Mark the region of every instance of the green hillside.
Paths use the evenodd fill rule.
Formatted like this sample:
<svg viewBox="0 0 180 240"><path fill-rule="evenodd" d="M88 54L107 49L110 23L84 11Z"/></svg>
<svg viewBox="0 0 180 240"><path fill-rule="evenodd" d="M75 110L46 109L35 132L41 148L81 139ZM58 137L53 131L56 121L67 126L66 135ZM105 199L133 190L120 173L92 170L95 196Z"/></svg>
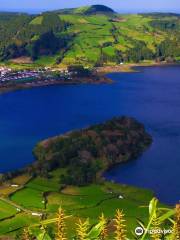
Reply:
<svg viewBox="0 0 180 240"><path fill-rule="evenodd" d="M136 62L155 59L159 61L167 59L172 61L172 59L179 59L180 55L180 16L177 14L142 14L124 15L118 14L108 7L100 5L95 5L88 7L87 6L75 9L66 9L50 12L46 12L40 15L36 15L0 13L0 56L2 61L6 61L21 56L28 56L33 60L35 64L42 65L47 65L48 59L51 58L50 65L54 65L65 66L76 63L88 66L117 65L121 62Z"/></svg>
<svg viewBox="0 0 180 240"><path fill-rule="evenodd" d="M136 219L139 218L147 224L148 216L148 208L143 208L140 206L148 206L148 203L153 196L153 194L150 190L136 188L134 187L107 182L100 184L92 184L88 186L77 187L75 186L67 186L63 188L59 179L61 172L58 170L52 172L51 178L49 179L38 177L31 179L27 184L21 185L22 188L10 194L5 196L1 193L3 196L0 201L0 208L1 212L0 217L0 239L23 239L22 237L23 229L38 222L42 219L40 217L31 215L34 212L41 213L48 218L56 217L58 209L61 205L65 210L66 214L70 216L68 219L66 233L69 240L72 239L75 233L74 230L79 218L84 221L88 217L91 225L97 222L99 217L103 212L109 221L108 230L111 236L106 240L111 240L114 233L111 225L116 209L123 209L126 214L126 222L128 225L128 236L131 240L133 236L131 230L136 228L138 224ZM52 228L51 232L53 235L56 229ZM16 209L17 205L20 210L19 213ZM119 198L119 196L123 196L123 198Z"/></svg>
<svg viewBox="0 0 180 240"><path fill-rule="evenodd" d="M114 10L106 6L102 5L93 5L89 6L83 6L78 8L62 9L53 11L54 13L65 14L81 14L85 15L100 14L107 14L107 15L115 13Z"/></svg>

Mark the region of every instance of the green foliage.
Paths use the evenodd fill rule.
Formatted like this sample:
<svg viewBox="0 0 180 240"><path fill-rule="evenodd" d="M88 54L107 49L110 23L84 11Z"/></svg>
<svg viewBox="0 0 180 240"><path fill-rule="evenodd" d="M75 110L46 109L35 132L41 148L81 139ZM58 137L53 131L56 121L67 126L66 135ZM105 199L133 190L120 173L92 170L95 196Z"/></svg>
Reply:
<svg viewBox="0 0 180 240"><path fill-rule="evenodd" d="M158 207L158 200L155 198L154 198L150 201L149 206L149 219L146 227L141 222L139 222L143 229L144 229L144 233L142 237L139 239L144 240L148 238L146 237L151 235L151 238L156 240L157 239L161 239L162 235L161 230L164 223L164 227L167 226L167 222L169 222L169 229L170 227L170 222L172 225L172 221L174 220L170 219L175 215L175 210L166 208ZM171 239L167 235L165 239ZM152 230L152 234L149 234L149 231Z"/></svg>
<svg viewBox="0 0 180 240"><path fill-rule="evenodd" d="M36 24L42 24L43 18L43 16L39 16L35 18L28 24L38 25Z"/></svg>
<svg viewBox="0 0 180 240"><path fill-rule="evenodd" d="M165 59L172 58L172 60L179 56L180 54L180 48L179 50L178 46L180 39L180 33L179 35L177 34L173 39L171 38L167 38L162 42L161 43L158 47L157 45L157 57L158 57L163 60Z"/></svg>
<svg viewBox="0 0 180 240"><path fill-rule="evenodd" d="M8 218L0 222L0 236L4 236L6 233L6 235L14 231L18 231L20 229L35 223L39 219L33 217L28 214L24 213L20 213L15 216L16 217Z"/></svg>
<svg viewBox="0 0 180 240"><path fill-rule="evenodd" d="M103 124L96 125L86 129L61 136L54 139L50 139L37 145L34 150L34 154L38 161L34 166L32 172L45 175L52 169L66 167L67 170L65 174L61 176L61 182L71 185L85 185L99 180L100 174L103 170L117 163L120 163L136 157L151 143L151 138L145 131L144 127L134 119L123 117L121 118L116 118Z"/></svg>
<svg viewBox="0 0 180 240"><path fill-rule="evenodd" d="M14 43L15 45L17 37L17 36L20 31L25 28L27 28L29 23L32 19L32 17L28 15L24 14L19 14L1 13L0 16L0 55L3 55L4 48L5 48ZM18 45L22 43L17 41Z"/></svg>
<svg viewBox="0 0 180 240"><path fill-rule="evenodd" d="M139 208L140 205L147 205L149 201L152 197L153 193L147 190L116 184L109 182L105 182L102 184L95 184L81 187L71 186L64 187L59 181L60 175L65 174L65 169L57 169L50 174L50 178L46 179L38 177L31 180L25 185L27 192L22 189L10 196L11 204L15 203L27 209L28 213L26 214L17 212L16 214L11 210L11 205L7 204L7 207L2 206L3 211L6 216L11 216L10 219L3 219L0 223L0 236L3 234L9 235L10 227L18 237L23 227L29 225L35 221L39 223L39 217L31 217L31 212L36 212L45 213L46 218L51 218L58 210L60 205L66 212L66 214L72 216L68 219L67 232L67 238L71 239L74 234L73 227L74 229L78 217L83 221L88 217L91 225L97 222L99 216L103 212L108 219L112 219L117 208L122 209L126 214L126 220L128 225L129 237L132 237L130 229L135 229L136 225L136 218L142 219L146 223L148 213L147 208ZM45 202L44 207L40 204L43 199ZM16 212L16 207L12 207ZM118 198L121 195L123 199ZM40 234L38 230L36 234ZM54 233L53 229L51 233Z"/></svg>
<svg viewBox="0 0 180 240"><path fill-rule="evenodd" d="M8 59L15 58L21 56L29 56L33 59L37 59L40 55L54 55L57 51L66 46L66 36L62 33L66 28L68 24L60 20L59 16L55 14L47 13L42 14L44 15L34 18L28 15L13 15L12 19L5 21L1 21L0 17L0 31L1 35L0 39L1 41L0 48L0 52L1 58L5 60Z"/></svg>
<svg viewBox="0 0 180 240"><path fill-rule="evenodd" d="M151 24L153 28L157 28L164 31L169 30L175 30L180 29L179 22L180 21L179 18L174 18L176 19L167 18L169 19L153 20L151 23Z"/></svg>
<svg viewBox="0 0 180 240"><path fill-rule="evenodd" d="M87 77L91 75L91 71L88 69L83 67L83 65L70 65L69 67L68 65L68 70L71 74L71 76L76 77Z"/></svg>
<svg viewBox="0 0 180 240"><path fill-rule="evenodd" d="M29 53L29 54L33 60L37 59L39 55L52 55L56 53L59 49L65 46L65 42L63 39L59 38L54 35L53 31L49 31L41 35L40 38L29 45L28 44L26 48Z"/></svg>
<svg viewBox="0 0 180 240"><path fill-rule="evenodd" d="M179 15L167 14L149 14L120 15L115 13L106 6L94 5L94 6L43 13L41 15L33 16L25 14L0 14L0 58L4 60L26 55L36 59L44 61L44 56L50 56L52 61L51 65L60 64L64 66L76 64L87 66L98 66L119 64L121 62L137 62L151 59L160 61L168 59L172 61L180 56L180 47L179 43L180 27L180 20ZM166 52L163 50L165 44ZM49 42L54 42L54 45Z"/></svg>
<svg viewBox="0 0 180 240"><path fill-rule="evenodd" d="M134 239L144 240L147 239L153 239L158 240L162 239L169 240L174 240L179 238L179 234L178 230L179 224L179 204L176 208L176 211L172 209L159 207L158 204L158 200L154 197L149 204L149 218L146 228L140 220L139 224L144 231L144 234L140 236L134 235ZM90 228L90 223L88 219L83 221L80 219L76 226L76 234L72 239L83 240L93 240L112 239L123 240L130 239L126 235L127 232L126 229L128 226L125 220L124 213L118 209L116 211L115 217L113 220L113 225L115 228L115 234L111 238L107 238L108 233L105 233L108 228L108 224L103 215L100 219L99 223L97 223ZM63 210L60 208L57 218L52 219L48 220L42 221L38 224L30 226L29 229L33 229L34 227L43 226L47 226L53 223L57 223L58 227L56 231L57 231L57 239L60 240L66 239L65 234L65 219L69 217L65 215ZM160 232L168 226L168 227L172 229L175 224L177 232L175 236L173 231L173 233L167 233L163 236L159 234L157 230ZM52 239L48 233L48 227L46 232L44 227L43 227L40 234L47 234L48 238L46 239ZM151 234L148 232L152 229L153 230ZM156 226L153 224L156 222ZM158 226L158 228L155 227Z"/></svg>

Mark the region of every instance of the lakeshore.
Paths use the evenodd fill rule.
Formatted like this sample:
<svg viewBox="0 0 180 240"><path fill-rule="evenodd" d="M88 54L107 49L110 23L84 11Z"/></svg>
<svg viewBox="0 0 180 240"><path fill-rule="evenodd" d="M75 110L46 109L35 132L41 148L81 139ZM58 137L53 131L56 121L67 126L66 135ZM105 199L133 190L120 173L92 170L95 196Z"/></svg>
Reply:
<svg viewBox="0 0 180 240"><path fill-rule="evenodd" d="M148 201L155 195L163 202L172 205L178 201L179 191L178 181L164 192L164 183L167 187L172 176L178 177L179 171L177 163L179 158L179 149L177 148L179 140L178 113L178 106L174 104L179 95L179 66L157 67L144 68L136 73L115 73L106 75L113 80L115 84L98 84L60 85L44 88L33 88L26 91L23 90L2 95L0 108L1 114L1 133L3 134L0 149L2 159L1 170L8 172L31 164L34 159L31 152L36 143L47 138L102 122L115 116L131 114L143 123L148 131L153 137L153 144L138 158L115 167L103 175L108 181L99 185L91 185L87 187L65 186L61 183L59 177L64 174L64 169L52 171L52 175L47 179L39 176L32 179L28 176L13 177L2 185L0 189L1 198L0 203L1 210L0 235L13 235L26 226L39 220L39 216L32 216L32 213L54 215L60 204L72 217L71 221L76 223L77 217L89 217L92 222L103 211L107 217L111 219L116 208L120 208L127 212L127 222L131 229L136 227L137 212L139 217L146 222L148 216L147 209L139 208L139 206L148 205ZM22 211L19 212L14 208L14 204ZM164 93L168 93L168 98L164 99ZM176 115L176 119L172 119L172 114ZM132 184L141 188L130 187ZM152 189L153 191L145 190L144 188ZM8 203L3 199L8 198ZM170 167L173 171L169 172Z"/></svg>
<svg viewBox="0 0 180 240"><path fill-rule="evenodd" d="M0 236L5 235L13 236L21 232L24 227L33 223L38 223L41 218L49 218L55 215L60 205L70 216L68 223L72 226L67 228L69 239L73 236L71 229L77 224L78 218L82 219L88 216L92 224L98 216L103 212L109 219L108 226L108 230L111 235L113 234L111 227L113 220L113 214L119 206L127 213L127 222L131 223L128 229L128 236L131 237L131 233L130 229L136 227L136 217L146 220L148 213L148 209L140 209L136 215L140 204L147 204L154 195L153 191L115 183L102 179L102 175L104 171L115 164L125 162L141 154L150 144L152 140L150 136L145 130L142 124L134 119L125 117L115 118L104 123L92 126L88 128L77 131L73 131L60 136L55 137L42 141L35 147L34 154L38 160L26 168L25 171L9 174L1 178L0 197L0 209L4 208L0 213ZM59 158L59 166L56 164ZM21 226L17 225L20 220ZM121 147L118 149L119 143ZM71 166L73 171L71 172Z"/></svg>
<svg viewBox="0 0 180 240"><path fill-rule="evenodd" d="M152 176L159 176L155 169L158 162L163 169L164 163L163 159L166 159L166 163L169 167L176 166L174 171L178 170L175 157L173 161L169 162L168 158L175 152L179 155L178 150L174 145L168 143L169 139L173 133L178 134L176 119L178 118L178 106L175 104L170 104L178 99L178 86L179 66L169 66L163 67L145 67L141 68L135 73L120 73L108 74L107 77L112 79L113 84L85 84L59 85L42 88L32 88L28 90L22 90L1 95L1 125L2 143L0 147L1 159L7 159L1 165L1 172L7 172L22 168L33 162L34 158L32 154L32 150L37 142L43 139L77 129L80 129L97 123L102 122L115 116L129 115L134 117L142 122L150 132L154 140L152 147L148 151L143 154L142 160L125 164L118 169L110 178L120 182L124 182L128 181L132 186L134 181L136 186L147 187L154 190L159 198L163 201L173 203L177 201L178 191L179 187L175 188L173 192L168 188L166 195L161 187L161 182L168 182L167 177L161 176L161 178L156 180L160 184L154 184L154 182L146 177L150 171ZM125 175L126 171L120 175L123 179L119 180L119 174L126 166L134 177L130 179ZM165 96L160 94L162 86L165 92L167 85L168 104L165 104L167 100L164 100ZM177 116L174 120L162 109L168 109L169 112ZM171 127L166 126L166 121L172 123ZM162 148L168 150L168 153L164 154ZM153 164L154 168L148 168L148 164ZM145 171L141 171L141 164L143 164ZM160 137L165 135L167 128L167 138ZM168 149L163 141L167 142ZM162 121L160 127L158 121ZM131 165L134 170L131 171ZM7 146L10 151L7 151Z"/></svg>
<svg viewBox="0 0 180 240"><path fill-rule="evenodd" d="M16 71L9 69L8 68L8 72L4 74L5 70L1 72L2 76L0 78L0 93L3 93L15 90L26 89L37 87L42 87L46 86L59 85L81 84L90 83L95 84L108 83L112 83L112 80L107 77L106 76L93 71L92 73L90 72L86 75L87 74L78 73L75 68L73 71L53 69L43 70L22 70Z"/></svg>
<svg viewBox="0 0 180 240"><path fill-rule="evenodd" d="M65 81L67 80L57 80L51 79L39 81L29 82L18 84L13 84L9 86L0 86L0 93L5 93L18 90L34 88L40 87L44 87L56 85L63 85L82 84L89 84L87 83L93 84L112 83L112 80L103 75L99 75L95 77L78 78L74 78L71 80Z"/></svg>
<svg viewBox="0 0 180 240"><path fill-rule="evenodd" d="M115 73L122 72L126 73L130 72L134 72L138 71L134 68L143 67L159 67L163 66L165 67L167 66L180 65L180 63L178 62L169 63L165 62L152 62L153 61L149 62L133 63L124 64L121 64L113 66L108 66L100 67L96 68L97 73L102 74Z"/></svg>
<svg viewBox="0 0 180 240"><path fill-rule="evenodd" d="M31 0L26 4L3 6L6 8L19 8L18 12L10 11L0 13L0 156L0 239L6 240L43 239L93 239L123 239L180 238L178 226L180 217L180 183L179 178L180 166L179 161L180 147L180 64L180 14L168 11L174 7L156 2L153 13L148 13L148 5L136 4L135 8L139 9L139 13L126 13L132 6L129 2L124 7L112 2L122 13L117 12L102 3L81 6L80 0L67 8L68 3L41 3L33 4ZM36 12L29 10L32 4ZM23 13L23 8L30 13Z"/></svg>
<svg viewBox="0 0 180 240"><path fill-rule="evenodd" d="M107 73L118 72L134 72L138 71L134 68L141 67L164 66L179 65L179 63L156 62L143 62L139 63L134 63L122 64L111 66L96 67L92 70L93 74L90 76L72 76L72 73L68 73L67 69L49 68L43 72L44 71L32 70L22 70L17 73L22 73L24 76L24 71L31 77L30 79L22 77L17 76L17 82L16 79L16 72L11 81L5 81L7 80L0 81L0 93L4 93L12 91L32 88L37 87L42 87L56 85L84 84L89 83L94 84L113 83L113 80L107 77ZM51 74L55 72L61 76L59 77L55 77ZM34 74L36 74L35 78L33 80Z"/></svg>

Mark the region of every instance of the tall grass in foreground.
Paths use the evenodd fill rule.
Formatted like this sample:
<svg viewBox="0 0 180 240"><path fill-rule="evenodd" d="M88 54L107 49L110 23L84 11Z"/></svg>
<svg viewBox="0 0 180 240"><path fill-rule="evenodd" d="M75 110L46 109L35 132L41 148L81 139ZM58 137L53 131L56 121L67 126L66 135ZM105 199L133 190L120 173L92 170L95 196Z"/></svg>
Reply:
<svg viewBox="0 0 180 240"><path fill-rule="evenodd" d="M130 239L149 240L180 240L180 204L177 204L175 209L163 208L157 206L158 202L157 198L153 198L149 204L149 217L148 222L146 225L138 219L137 224L142 231L141 234L136 234L132 232L133 238ZM103 213L100 217L99 221L96 225L90 226L89 219L83 220L79 219L79 221L76 225L76 235L70 239L77 240L116 240L128 240L127 234L129 235L126 229L127 227L124 214L122 210L117 209L114 220L111 220L111 225L113 222L113 238L111 233L111 237L107 235L109 235L108 222ZM68 240L66 230L66 219L71 216L66 216L62 208L60 208L56 218L45 220L40 222L40 224L33 225L25 229L22 235L21 239L26 240L30 240L34 239L41 240ZM48 224L55 224L56 228L56 234L52 237L48 229ZM38 233L33 233L32 229L35 227L39 229ZM169 230L167 233L167 228Z"/></svg>

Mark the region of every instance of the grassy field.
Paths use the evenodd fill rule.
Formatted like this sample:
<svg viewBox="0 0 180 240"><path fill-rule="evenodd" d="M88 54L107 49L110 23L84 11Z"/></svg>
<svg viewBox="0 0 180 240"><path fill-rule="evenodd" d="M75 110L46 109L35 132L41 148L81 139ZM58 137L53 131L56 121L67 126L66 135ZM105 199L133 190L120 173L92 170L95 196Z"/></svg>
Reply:
<svg viewBox="0 0 180 240"><path fill-rule="evenodd" d="M25 175L21 175L16 177L11 180L11 182L12 184L23 185L27 183L31 178L29 175L23 174Z"/></svg>
<svg viewBox="0 0 180 240"><path fill-rule="evenodd" d="M16 203L26 208L33 209L43 209L44 207L44 203L43 192L41 191L26 187L21 190L18 191L12 195L10 199Z"/></svg>
<svg viewBox="0 0 180 240"><path fill-rule="evenodd" d="M0 222L0 237L5 236L3 235L15 236L16 232L18 232L20 228L24 228L29 225L37 222L38 221L37 217L33 217L28 214L27 214L22 213L18 214L14 217Z"/></svg>
<svg viewBox="0 0 180 240"><path fill-rule="evenodd" d="M35 18L30 22L30 24L35 25L40 25L41 24L43 20L43 16L39 16Z"/></svg>
<svg viewBox="0 0 180 240"><path fill-rule="evenodd" d="M55 191L55 192L59 190L60 186L60 184L55 180L54 179L50 181L48 179L44 179L39 177L37 178L36 178L29 182L26 186L29 188L43 192L54 191Z"/></svg>
<svg viewBox="0 0 180 240"><path fill-rule="evenodd" d="M151 27L150 23L153 19L150 17L146 17L139 15L119 15L119 22L111 22L109 17L104 15L88 16L67 14L65 15L60 15L60 18L70 23L71 23L71 27L67 30L71 33L75 33L76 35L73 46L66 54L61 64L71 64L76 62L82 63L86 63L90 65L97 61L100 56L99 48L102 47L102 51L111 57L116 57L116 50L121 50L122 52L134 47L133 41L135 40L144 41L150 50L155 51L155 45L163 40L167 36L166 33L158 31L157 32ZM115 29L115 37L112 35L112 29ZM108 63L113 65L113 61ZM106 45L111 45L107 47ZM115 38L116 35L116 40L115 42Z"/></svg>
<svg viewBox="0 0 180 240"><path fill-rule="evenodd" d="M82 64L86 66L94 66L96 62L100 59L101 51L110 59L104 65L113 65L117 64L117 50L123 52L127 51L135 46L135 41L143 41L150 50L154 52L156 45L163 41L169 34L165 31L161 31L158 29L154 29L151 25L151 21L154 19L153 16L133 14L129 15L120 15L116 14L116 21L112 21L112 17L107 15L97 14L99 15L81 15L82 9L78 9L74 14L59 14L60 19L70 23L70 26L67 28L66 33L73 35L71 47L66 51L61 62L58 66L61 67L76 63ZM42 56L32 63L23 64L23 63L6 62L7 65L13 68L18 69L46 66L57 66L56 62L58 58L62 53L58 52L52 56ZM33 25L41 25L43 20L43 16L37 16L28 24ZM35 36L32 40L36 40L39 36Z"/></svg>
<svg viewBox="0 0 180 240"><path fill-rule="evenodd" d="M121 52L125 56L128 51L136 47L137 42L144 42L145 46L153 53L155 53L157 45L167 38L172 38L173 34L167 30L163 30L155 27L151 24L154 20L159 21L176 21L178 18L174 16L165 17L157 17L156 15L126 14L116 14L112 15L102 14L87 15L83 14L84 8L79 8L66 14L62 12L57 14L60 20L63 20L69 24L68 28L62 33L73 37L69 40L67 49L64 51L59 50L53 55L41 56L32 63L17 63L12 60L6 61L5 64L14 69L37 68L46 66L53 67L59 67L61 68L71 64L82 64L85 66L91 67L97 64L100 60L103 53L105 56L104 65L116 65L120 63L117 56L118 52ZM38 27L43 26L44 15L33 16L35 17L29 22L30 27ZM35 41L39 39L40 35L36 34L30 40ZM130 62L125 58L124 62ZM57 63L60 58L61 60L60 64ZM57 35L60 34L58 31Z"/></svg>
<svg viewBox="0 0 180 240"><path fill-rule="evenodd" d="M0 221L4 219L8 218L16 214L17 212L16 208L7 203L2 200L0 200Z"/></svg>
<svg viewBox="0 0 180 240"><path fill-rule="evenodd" d="M52 177L48 179L38 177L29 180L26 175L14 178L14 183L24 184L24 188L19 190L8 196L12 204L14 203L26 210L21 210L19 213L16 208L12 205L0 200L0 226L0 236L7 235L14 235L21 232L24 227L31 224L39 221L39 217L33 217L31 212L35 211L47 214L47 217L51 217L55 216L57 211L60 206L65 210L66 214L71 216L67 221L67 226L71 226L66 229L70 240L74 233L72 230L72 226L75 226L79 218L84 219L89 218L91 224L96 223L102 211L109 220L112 219L117 208L123 210L125 214L128 227L129 236L131 236L131 230L137 226L137 217L145 221L148 215L148 208L142 208L139 206L147 206L149 201L153 196L152 192L148 190L117 184L109 182L105 182L99 185L94 184L89 186L81 187L68 186L62 189L59 179L59 174L63 173L64 170L57 170L52 173Z"/></svg>
<svg viewBox="0 0 180 240"><path fill-rule="evenodd" d="M149 59L161 61L171 56L178 59L179 57L179 47L180 19L178 15L168 14L160 14L156 13L152 14L119 14L111 10L110 13L106 6L103 6L102 12L98 10L97 6L87 6L74 9L63 9L56 11L48 12L43 12L37 15L25 16L18 15L11 16L14 21L20 21L21 24L13 27L17 27L15 36L10 22L2 16L0 16L1 34L0 48L2 52L2 60L7 65L16 69L33 68L46 66L55 67L66 67L71 64L82 64L89 67L106 65L105 66L117 65L121 63L138 62ZM59 43L55 49L48 45L42 43L45 33L49 33L52 31L55 38L59 38ZM166 43L167 53L162 47ZM12 48L13 43L17 48L17 50Z"/></svg>

